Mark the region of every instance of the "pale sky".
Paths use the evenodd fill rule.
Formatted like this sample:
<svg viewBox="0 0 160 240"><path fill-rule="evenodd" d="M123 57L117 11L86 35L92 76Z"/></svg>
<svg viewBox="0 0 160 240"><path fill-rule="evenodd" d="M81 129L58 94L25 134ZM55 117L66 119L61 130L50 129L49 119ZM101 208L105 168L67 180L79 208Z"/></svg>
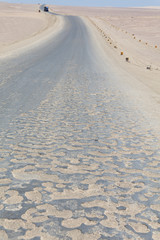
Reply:
<svg viewBox="0 0 160 240"><path fill-rule="evenodd" d="M105 6L122 7L131 7L154 6L160 6L160 0L43 0L45 1L39 0L2 0L4 1L0 1L0 2L23 3L39 3L43 4L43 3L47 4L60 5L79 6L96 6L101 7Z"/></svg>

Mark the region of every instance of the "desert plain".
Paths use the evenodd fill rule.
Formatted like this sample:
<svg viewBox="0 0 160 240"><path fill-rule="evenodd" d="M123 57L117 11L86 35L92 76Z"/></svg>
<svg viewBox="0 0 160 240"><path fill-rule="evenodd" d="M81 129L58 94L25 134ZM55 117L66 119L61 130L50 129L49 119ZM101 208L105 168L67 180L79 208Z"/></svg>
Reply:
<svg viewBox="0 0 160 240"><path fill-rule="evenodd" d="M95 34L102 37L97 40L102 42L101 43L103 49L111 59L116 61L112 64L117 63L123 69L129 73L149 88L150 90L159 95L160 93L160 11L160 7L132 8L103 8L78 7L56 6L50 5L50 9L53 13L65 15L73 15L80 16L86 22L90 23L90 29L94 30ZM14 49L16 53L19 49L26 48L26 46L33 46L41 42L54 33L58 32L63 26L63 19L55 15L50 16L46 14L38 12L40 5L10 4L1 2L0 23L0 55L1 57L7 54L11 54ZM129 64L125 64L126 58Z"/></svg>
<svg viewBox="0 0 160 240"><path fill-rule="evenodd" d="M0 240L12 239L51 240L65 239L70 240L100 240L104 239L123 240L160 240L160 199L159 192L160 150L159 146L160 110L160 9L155 7L141 8L96 8L49 6L51 14L39 10L40 5L10 4L0 2L0 96L1 100L0 111L0 212Z"/></svg>
<svg viewBox="0 0 160 240"><path fill-rule="evenodd" d="M157 92L160 93L160 84L159 80L160 68L160 7L132 8L101 8L73 7L53 6L52 9L59 13L75 15L82 16L89 19L96 28L105 40L107 45L112 49L112 53L111 57L116 58L119 63L121 62L121 58L123 59L128 58L130 63L131 63L132 67L124 65L125 70L133 71L133 75L137 77L142 82L144 78L144 83ZM123 51L123 57L120 56ZM146 71L147 68L152 71Z"/></svg>

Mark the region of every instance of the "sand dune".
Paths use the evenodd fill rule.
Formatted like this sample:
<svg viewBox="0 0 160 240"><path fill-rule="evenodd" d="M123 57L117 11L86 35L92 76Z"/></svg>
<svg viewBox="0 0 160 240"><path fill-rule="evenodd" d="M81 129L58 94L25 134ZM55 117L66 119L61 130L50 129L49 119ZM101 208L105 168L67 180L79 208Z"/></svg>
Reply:
<svg viewBox="0 0 160 240"><path fill-rule="evenodd" d="M58 19L52 15L46 14L43 12L39 12L39 5L18 4L2 3L1 1L0 6L1 11L0 12L0 55L1 57L7 54L7 55L11 53L15 50L17 52L21 48L25 47L34 43L35 42L37 43L45 37L57 30L55 23L59 25L60 28L60 19Z"/></svg>

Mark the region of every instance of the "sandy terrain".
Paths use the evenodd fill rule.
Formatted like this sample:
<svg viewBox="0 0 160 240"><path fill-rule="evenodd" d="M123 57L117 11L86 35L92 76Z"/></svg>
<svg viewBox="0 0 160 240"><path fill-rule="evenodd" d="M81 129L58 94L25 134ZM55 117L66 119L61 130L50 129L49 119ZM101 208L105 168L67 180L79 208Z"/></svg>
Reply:
<svg viewBox="0 0 160 240"><path fill-rule="evenodd" d="M56 30L55 23L61 25L55 16L43 13L39 13L39 5L12 4L0 2L0 7L1 11L0 12L0 56L4 56L4 54L9 54L15 50L17 53L17 49L21 49L35 42L37 43L38 40L41 40L52 32L53 34L53 29Z"/></svg>
<svg viewBox="0 0 160 240"><path fill-rule="evenodd" d="M150 64L154 68L160 68L159 64L160 60L160 9L144 8L124 9L126 8L78 8L70 8L56 7L56 11L66 13L78 15L87 16L102 30L111 41L110 42L117 47L119 51L123 51L126 56L135 64L145 66Z"/></svg>
<svg viewBox="0 0 160 240"><path fill-rule="evenodd" d="M107 54L111 53L111 58L115 58L115 60L118 64L122 64L125 69L135 75L136 75L139 80L142 81L156 92L160 93L160 81L159 83L160 74L160 11L159 7L137 8L131 8L127 9L123 8L95 8L79 7L81 8L74 7L50 6L50 9L57 13L76 15L83 16L89 20L90 24L96 31L96 33L100 33L104 41ZM0 54L9 53L13 50L17 50L18 47L24 47L28 44L33 44L34 40L36 42L46 36L50 33L56 30L55 23L60 18L43 13L38 13L39 5L12 4L0 3L1 10L0 15ZM62 20L57 24L59 29L62 27ZM127 57L129 60L129 64L124 61ZM123 56L121 56L121 52L123 52ZM48 34L45 33L48 29Z"/></svg>
<svg viewBox="0 0 160 240"><path fill-rule="evenodd" d="M159 91L158 84L159 71L154 68L150 71L146 69L146 65L137 63L132 60L144 58L137 53L141 46L140 42L130 50L129 48L132 37L122 31L121 35L116 34L119 22L112 24L111 19L108 23L103 16L96 17L94 12L84 9L89 16L83 18L88 27L87 28L79 18L68 17L62 34L57 35L56 42L50 45L46 42L45 48L38 48L42 51L36 51L5 61L0 64L1 82L0 107L1 119L6 120L1 132L0 149L1 154L0 159L0 194L1 198L0 207L0 239L44 239L48 240L69 239L85 240L112 239L147 239L160 240L160 224L159 220L160 210L159 178L160 166L159 130L155 135L148 123L148 115L153 118L153 104L156 97L153 93ZM149 114L143 116L139 110L139 106L145 107L140 99L142 95ZM126 42L124 55L120 55L121 36ZM24 45L27 40L17 39ZM41 39L42 34L36 34L37 39ZM130 58L129 62L124 61L126 56ZM47 34L52 29L47 27ZM32 35L28 35L29 39L33 39ZM158 56L158 48L154 49Z"/></svg>
<svg viewBox="0 0 160 240"><path fill-rule="evenodd" d="M52 8L58 13L69 14L83 16L88 19L101 35L103 39L102 45L106 44L105 45L106 53L110 55L113 60L114 58L116 63L134 76L140 81L142 82L156 93L160 94L160 36L160 11L159 7L137 8L82 8L71 7L53 6ZM126 62L126 58L129 58L129 62ZM121 52L124 54L121 57Z"/></svg>
<svg viewBox="0 0 160 240"><path fill-rule="evenodd" d="M153 112L153 104L156 105L154 112L157 114L159 108L160 96L160 37L160 9L155 7L143 8L98 8L50 6L50 11L66 15L77 15L82 17L93 33L92 37L100 43L102 52L111 58L111 64L115 72L124 78L125 73L129 73L128 77L131 87L141 88L145 94L144 102L145 102L147 112ZM63 17L38 12L40 6L36 5L12 4L0 3L1 10L0 15L0 56L4 56L4 54L18 54L17 49L26 51L30 47L34 47L46 40L46 37L52 36L64 27ZM154 99L155 104L150 101ZM120 55L122 51L124 55ZM125 61L127 57L129 61Z"/></svg>

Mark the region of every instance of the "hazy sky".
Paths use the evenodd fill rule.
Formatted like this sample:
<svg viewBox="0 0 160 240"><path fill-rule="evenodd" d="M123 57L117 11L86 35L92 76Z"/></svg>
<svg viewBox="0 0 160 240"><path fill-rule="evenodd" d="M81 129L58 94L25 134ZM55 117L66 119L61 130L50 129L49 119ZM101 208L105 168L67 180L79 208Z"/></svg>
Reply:
<svg viewBox="0 0 160 240"><path fill-rule="evenodd" d="M80 6L106 6L123 7L127 7L146 6L160 6L160 0L43 0L45 1L39 0L2 0L4 1L0 1L1 2L8 2L15 3L13 2L22 3L41 3L59 5L63 5Z"/></svg>

